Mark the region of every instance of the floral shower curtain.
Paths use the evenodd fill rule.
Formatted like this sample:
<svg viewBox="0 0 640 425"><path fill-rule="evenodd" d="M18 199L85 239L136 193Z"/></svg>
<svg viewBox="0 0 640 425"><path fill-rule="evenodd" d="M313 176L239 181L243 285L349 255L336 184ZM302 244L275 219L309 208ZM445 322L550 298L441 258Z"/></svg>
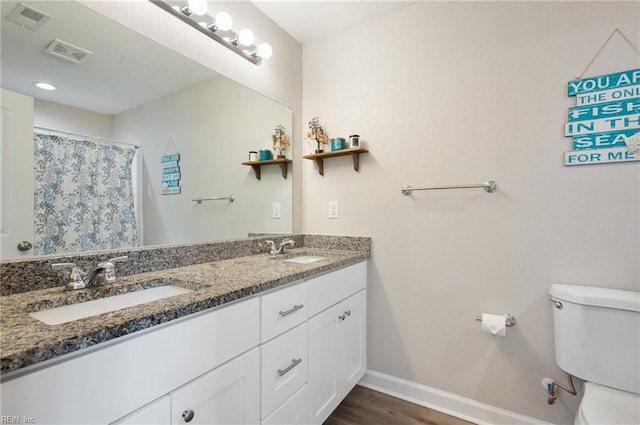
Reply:
<svg viewBox="0 0 640 425"><path fill-rule="evenodd" d="M54 135L35 133L34 142L35 161L34 238L34 254L38 255L132 247L138 245L138 231L136 222L132 176L132 163L137 150L113 145L99 144L89 141L71 139Z"/></svg>

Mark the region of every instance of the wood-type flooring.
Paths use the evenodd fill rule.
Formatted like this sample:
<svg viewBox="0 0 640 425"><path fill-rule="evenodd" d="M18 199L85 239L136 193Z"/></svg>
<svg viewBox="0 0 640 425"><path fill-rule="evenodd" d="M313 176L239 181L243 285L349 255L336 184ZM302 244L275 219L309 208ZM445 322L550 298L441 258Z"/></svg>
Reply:
<svg viewBox="0 0 640 425"><path fill-rule="evenodd" d="M473 425L473 423L433 410L360 386L356 386L336 409L329 418L325 421L324 425Z"/></svg>

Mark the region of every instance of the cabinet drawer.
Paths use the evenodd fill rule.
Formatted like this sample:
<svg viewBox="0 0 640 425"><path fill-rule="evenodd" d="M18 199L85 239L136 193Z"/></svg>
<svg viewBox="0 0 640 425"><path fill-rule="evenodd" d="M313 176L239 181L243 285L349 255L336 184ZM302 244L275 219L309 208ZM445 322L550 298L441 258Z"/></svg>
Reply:
<svg viewBox="0 0 640 425"><path fill-rule="evenodd" d="M261 383L262 403L262 418L264 418L301 388L307 381L307 322L268 342L261 347L262 363L262 379Z"/></svg>
<svg viewBox="0 0 640 425"><path fill-rule="evenodd" d="M261 297L261 342L264 342L306 321L308 308L307 303L307 284L304 282L269 294Z"/></svg>
<svg viewBox="0 0 640 425"><path fill-rule="evenodd" d="M266 418L262 421L262 425L303 425L307 424L307 386L305 385L304 387Z"/></svg>
<svg viewBox="0 0 640 425"><path fill-rule="evenodd" d="M307 282L308 286L308 293L309 307L308 316L310 317L341 301L351 295L366 287L367 276L366 271L366 262L362 262L321 276L311 279Z"/></svg>

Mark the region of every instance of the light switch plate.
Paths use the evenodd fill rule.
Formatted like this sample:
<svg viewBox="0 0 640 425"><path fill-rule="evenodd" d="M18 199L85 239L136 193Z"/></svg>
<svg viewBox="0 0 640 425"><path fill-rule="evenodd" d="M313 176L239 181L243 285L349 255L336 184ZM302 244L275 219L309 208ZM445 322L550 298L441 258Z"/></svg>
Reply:
<svg viewBox="0 0 640 425"><path fill-rule="evenodd" d="M281 217L281 204L278 202L274 202L272 205L272 218L276 219L280 219Z"/></svg>
<svg viewBox="0 0 640 425"><path fill-rule="evenodd" d="M331 200L328 205L329 207L329 211L328 215L330 219L338 219L339 217L339 201L337 200Z"/></svg>

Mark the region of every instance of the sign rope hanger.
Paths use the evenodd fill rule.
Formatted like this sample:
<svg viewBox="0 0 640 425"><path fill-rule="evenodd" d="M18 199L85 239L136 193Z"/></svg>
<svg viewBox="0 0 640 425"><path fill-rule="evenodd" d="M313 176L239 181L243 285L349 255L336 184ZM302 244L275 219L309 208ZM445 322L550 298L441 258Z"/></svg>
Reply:
<svg viewBox="0 0 640 425"><path fill-rule="evenodd" d="M168 150L170 146L173 146L173 152L176 153L178 152L177 148L171 136L169 138L165 147L164 151L163 156L166 155Z"/></svg>
<svg viewBox="0 0 640 425"><path fill-rule="evenodd" d="M601 53L611 40L616 33L634 50L636 54L640 57L640 49L635 45L617 28L610 34L610 35L597 52L585 68L580 75L575 78L577 80L582 79L588 70Z"/></svg>

